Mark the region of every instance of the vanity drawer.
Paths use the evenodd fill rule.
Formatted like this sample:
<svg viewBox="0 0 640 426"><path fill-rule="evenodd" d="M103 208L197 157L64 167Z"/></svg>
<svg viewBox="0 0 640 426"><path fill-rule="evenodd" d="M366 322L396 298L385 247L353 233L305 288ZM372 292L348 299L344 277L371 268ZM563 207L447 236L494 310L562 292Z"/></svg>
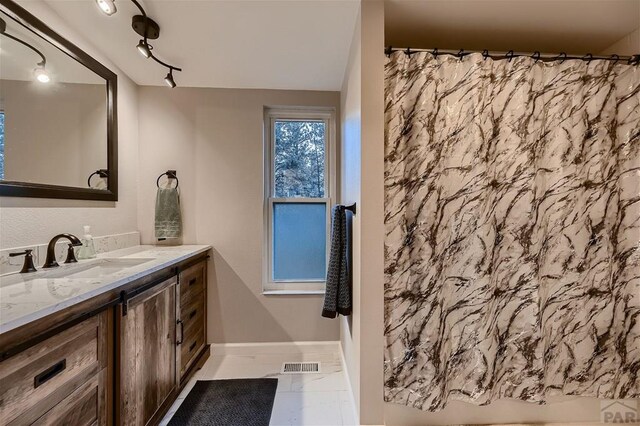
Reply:
<svg viewBox="0 0 640 426"><path fill-rule="evenodd" d="M205 343L204 322L195 323L192 328L188 329L185 328L185 334L183 342L181 345L181 349L180 360L181 360L180 371L181 376L184 374L199 353Z"/></svg>
<svg viewBox="0 0 640 426"><path fill-rule="evenodd" d="M180 277L179 281L180 285L180 303L184 306L197 297L203 292L206 286L206 261L203 261L191 266L180 273Z"/></svg>
<svg viewBox="0 0 640 426"><path fill-rule="evenodd" d="M0 425L30 424L63 400L93 377L106 366L106 311L104 313L86 320L47 339L0 363Z"/></svg>
<svg viewBox="0 0 640 426"><path fill-rule="evenodd" d="M180 306L180 318L183 323L182 329L185 335L189 333L191 329L199 325L203 324L204 319L205 307L204 298L201 296L191 299L187 304Z"/></svg>
<svg viewBox="0 0 640 426"><path fill-rule="evenodd" d="M76 426L95 425L106 425L106 406L103 402L106 398L106 390L105 388L107 369L104 369L81 386L57 405L33 423L33 425L72 425Z"/></svg>

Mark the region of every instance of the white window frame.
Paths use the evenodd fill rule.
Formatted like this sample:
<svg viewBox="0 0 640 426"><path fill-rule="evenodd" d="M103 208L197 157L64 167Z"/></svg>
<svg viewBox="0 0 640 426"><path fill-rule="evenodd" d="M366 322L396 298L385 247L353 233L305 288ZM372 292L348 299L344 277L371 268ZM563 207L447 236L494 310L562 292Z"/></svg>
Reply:
<svg viewBox="0 0 640 426"><path fill-rule="evenodd" d="M325 280L273 280L273 203L326 203L326 260L328 264L330 244L331 206L335 200L336 180L335 160L336 140L336 113L334 108L291 108L269 107L265 108L264 121L264 216L263 281L263 294L272 295L305 294L324 294L326 284ZM302 120L319 121L324 121L326 126L325 149L325 198L305 198L301 197L281 198L275 198L275 173L274 169L275 149L275 121L298 121Z"/></svg>

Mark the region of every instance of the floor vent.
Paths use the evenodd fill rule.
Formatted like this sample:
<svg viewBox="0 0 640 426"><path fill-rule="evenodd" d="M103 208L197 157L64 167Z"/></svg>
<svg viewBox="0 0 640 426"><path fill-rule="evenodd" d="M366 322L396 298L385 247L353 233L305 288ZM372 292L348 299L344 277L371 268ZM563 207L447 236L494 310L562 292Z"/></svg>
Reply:
<svg viewBox="0 0 640 426"><path fill-rule="evenodd" d="M320 362L285 362L282 367L281 374L301 374L320 373Z"/></svg>

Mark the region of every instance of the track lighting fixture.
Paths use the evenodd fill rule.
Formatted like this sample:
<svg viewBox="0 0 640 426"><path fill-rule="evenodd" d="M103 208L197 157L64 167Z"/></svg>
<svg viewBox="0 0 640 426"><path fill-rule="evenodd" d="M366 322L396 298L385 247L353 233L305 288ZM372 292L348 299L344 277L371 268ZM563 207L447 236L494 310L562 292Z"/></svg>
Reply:
<svg viewBox="0 0 640 426"><path fill-rule="evenodd" d="M105 14L109 16L113 15L117 10L114 0L96 0L96 2L101 11Z"/></svg>
<svg viewBox="0 0 640 426"><path fill-rule="evenodd" d="M43 83L47 83L50 81L50 77L45 67L45 63L44 62L40 62L36 68L35 68L33 72L35 77L39 82Z"/></svg>
<svg viewBox="0 0 640 426"><path fill-rule="evenodd" d="M182 69L166 63L157 58L152 51L154 47L147 41L158 39L160 34L160 28L158 24L148 16L138 0L131 0L140 11L140 15L133 16L132 21L132 27L134 31L142 37L136 47L143 57L152 59L159 64L169 69L169 71L164 80L167 85L171 88L177 87L173 76L173 71L182 71ZM97 4L105 14L110 15L116 12L115 0L96 0Z"/></svg>
<svg viewBox="0 0 640 426"><path fill-rule="evenodd" d="M176 84L173 78L173 74L172 73L173 69L171 68L170 67L169 71L164 80L168 87L173 88L177 87L176 86Z"/></svg>
<svg viewBox="0 0 640 426"><path fill-rule="evenodd" d="M136 47L141 54L143 56L146 58L150 58L151 56L151 52L152 46L147 43L146 41L142 40L141 39Z"/></svg>
<svg viewBox="0 0 640 426"><path fill-rule="evenodd" d="M36 80L42 83L48 83L51 79L46 68L46 58L42 52L38 49L32 45L6 32L6 22L0 18L0 35L4 36L15 41L20 44L27 47L41 57L41 61L37 63L37 67L33 71L34 76Z"/></svg>

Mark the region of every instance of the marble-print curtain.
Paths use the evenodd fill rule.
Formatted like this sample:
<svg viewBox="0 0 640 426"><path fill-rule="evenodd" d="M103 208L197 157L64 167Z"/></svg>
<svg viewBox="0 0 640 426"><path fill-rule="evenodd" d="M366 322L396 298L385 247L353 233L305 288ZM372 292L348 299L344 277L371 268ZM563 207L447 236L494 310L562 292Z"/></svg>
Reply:
<svg viewBox="0 0 640 426"><path fill-rule="evenodd" d="M542 403L551 395L576 395L603 398L640 398L640 68L619 62L570 60L545 63L526 57L495 61L474 53L461 60L454 56L395 52L386 64L385 199L385 400L434 412L445 407L449 399L484 405L502 397Z"/></svg>

